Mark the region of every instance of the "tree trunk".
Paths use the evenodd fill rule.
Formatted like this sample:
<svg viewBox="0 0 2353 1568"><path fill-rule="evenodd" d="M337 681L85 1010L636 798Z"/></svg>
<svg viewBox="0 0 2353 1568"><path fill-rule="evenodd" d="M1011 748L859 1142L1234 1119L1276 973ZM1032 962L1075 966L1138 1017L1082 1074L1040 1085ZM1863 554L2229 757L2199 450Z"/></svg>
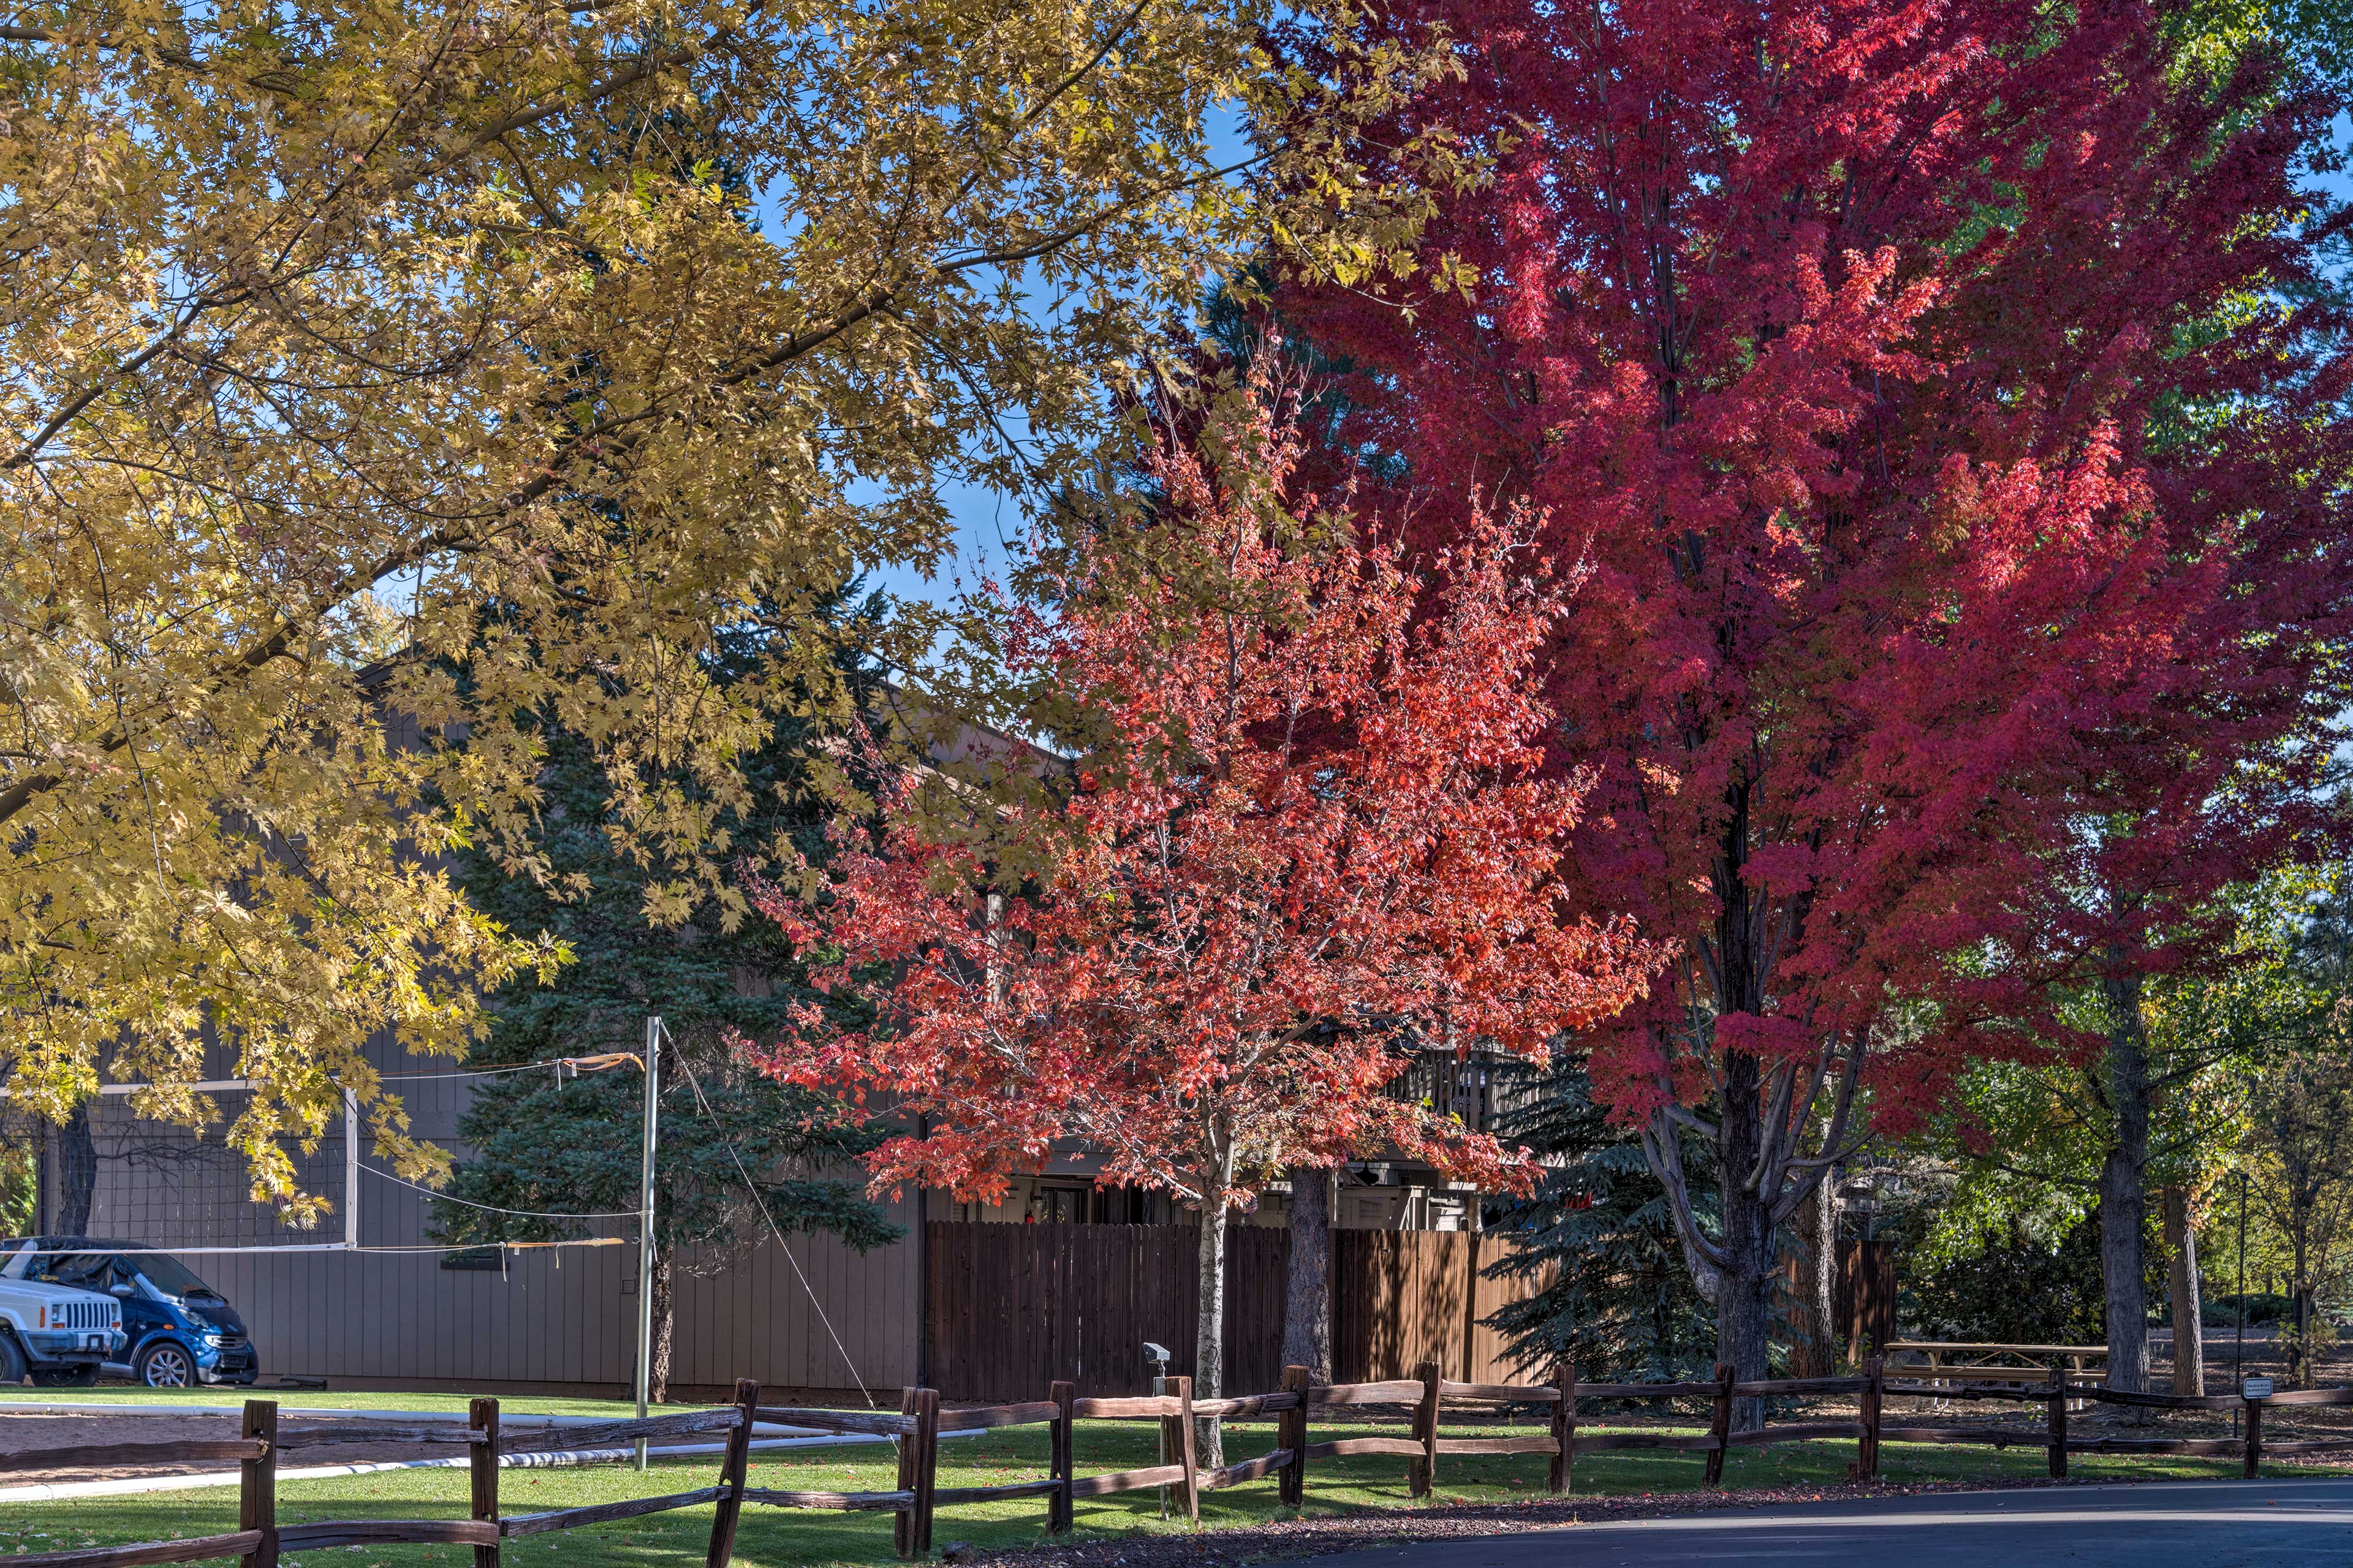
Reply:
<svg viewBox="0 0 2353 1568"><path fill-rule="evenodd" d="M1230 1143L1211 1158L1202 1187L1202 1210L1198 1246L1197 1336L1193 1387L1196 1399L1221 1398L1229 1195L1231 1183ZM1197 1418L1198 1461L1204 1469L1223 1468L1221 1422L1216 1417Z"/></svg>
<svg viewBox="0 0 2353 1568"><path fill-rule="evenodd" d="M2291 1273L2287 1280L2291 1309L2287 1331L2289 1336L2288 1361L2291 1380L2296 1386L2309 1386L2305 1347L2307 1342L2303 1310L2306 1297L2307 1255L2311 1210L2317 1199L2306 1197L2308 1194L2316 1194L2317 1188L2297 1182L2292 1188L2292 1202L2297 1210L2291 1234ZM2268 1274L2265 1293L2270 1294Z"/></svg>
<svg viewBox="0 0 2353 1568"><path fill-rule="evenodd" d="M2109 1387L2130 1392L2147 1392L2148 1355L2145 1284L2146 1178L2150 1111L2139 976L2113 968L2104 983L2111 1019L2105 1065L2109 1104L2116 1120L2116 1136L2103 1164L2097 1186Z"/></svg>
<svg viewBox="0 0 2353 1568"><path fill-rule="evenodd" d="M1837 1350L1833 1297L1837 1209L1836 1183L1827 1172L1810 1200L1799 1210L1791 1317L1797 1341L1793 1354L1793 1374L1801 1377L1834 1376Z"/></svg>
<svg viewBox="0 0 2353 1568"><path fill-rule="evenodd" d="M2316 1316L2316 1289L2310 1284L2300 1281L2295 1286L2293 1298L2294 1351L2294 1383L2297 1388L2310 1389L2316 1385L2316 1356L2313 1337Z"/></svg>
<svg viewBox="0 0 2353 1568"><path fill-rule="evenodd" d="M2177 1395L2203 1395L2205 1392L2202 1340L2202 1292L2194 1227L2190 1222L2189 1191L2178 1184L2160 1190L2162 1221L2169 1253L2169 1301L2172 1322L2172 1393Z"/></svg>
<svg viewBox="0 0 2353 1568"><path fill-rule="evenodd" d="M77 1103L69 1118L58 1130L58 1195L49 1220L54 1234L65 1236L88 1236L90 1228L98 1161L90 1119L90 1103L86 1100Z"/></svg>
<svg viewBox="0 0 2353 1568"><path fill-rule="evenodd" d="M1768 1199L1740 1179L1756 1165L1762 1140L1758 1101L1759 1063L1752 1054L1732 1051L1725 1056L1725 1084L1718 1136L1721 1245L1725 1259L1717 1291L1718 1361L1735 1366L1739 1382L1763 1380L1768 1373L1769 1334L1778 1256ZM1734 1402L1734 1430L1746 1433L1764 1425L1763 1400L1744 1397Z"/></svg>
<svg viewBox="0 0 2353 1568"><path fill-rule="evenodd" d="M1307 1366L1314 1383L1333 1382L1331 1310L1332 1256L1331 1191L1336 1173L1324 1167L1300 1166L1292 1169L1289 1221L1290 1247L1282 1357L1282 1364Z"/></svg>
<svg viewBox="0 0 2353 1568"><path fill-rule="evenodd" d="M1729 1049L1721 1055L1717 1140L1721 1268L1715 1293L1719 1363L1733 1366L1740 1382L1767 1377L1772 1299L1778 1262L1774 1206L1781 1195L1781 1170L1760 1170L1765 1142L1760 1093L1764 1070L1757 1056ZM1760 947L1761 925L1755 918L1757 892L1745 881L1753 780L1737 776L1725 788L1725 818L1711 883L1718 902L1713 938L1715 1004L1717 1014L1765 1015L1769 1009L1767 956ZM1734 1429L1746 1433L1763 1426L1763 1400L1746 1397L1734 1403Z"/></svg>
<svg viewBox="0 0 2353 1568"><path fill-rule="evenodd" d="M652 1342L649 1361L649 1401L654 1404L666 1403L668 1380L671 1365L673 1335L672 1265L668 1247L657 1248L651 1270Z"/></svg>

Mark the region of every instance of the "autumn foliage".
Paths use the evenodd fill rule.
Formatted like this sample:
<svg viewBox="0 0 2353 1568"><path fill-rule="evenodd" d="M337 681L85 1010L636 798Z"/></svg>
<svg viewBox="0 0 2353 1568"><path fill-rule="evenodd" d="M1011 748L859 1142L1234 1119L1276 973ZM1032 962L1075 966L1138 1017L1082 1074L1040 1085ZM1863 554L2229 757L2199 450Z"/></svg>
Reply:
<svg viewBox="0 0 2353 1568"><path fill-rule="evenodd" d="M1355 370L1343 439L1404 476L1385 502L1424 544L1468 535L1497 496L1541 514L1546 546L1591 574L1540 653L1540 692L1563 719L1554 765L1593 777L1567 877L1577 909L1627 914L1681 951L1675 979L1591 1037L1596 1089L1639 1127L1677 1205L1684 1250L1745 1376L1763 1373L1779 1237L1870 1112L1891 1133L1936 1108L1972 1057L2096 1045L2059 1026L2049 987L2146 968L2212 889L2291 841L2327 752L2310 743L2337 699L2327 660L2348 619L2346 369L2294 160L2332 111L2251 48L2217 68L2150 5L1992 0L1682 0L1593 6L1454 0L1391 12L1403 35L1444 28L1466 71L1417 105L1491 161L1491 184L1447 198L1425 241L1453 257L1462 291L1294 289L1285 320ZM1677 1127L1712 1135L1726 1178L1714 1217L1679 1163Z"/></svg>
<svg viewBox="0 0 2353 1568"><path fill-rule="evenodd" d="M809 716L853 706L835 664L840 646L920 666L944 618L920 605L841 610L849 586L879 566L935 567L953 546L940 481L1050 486L1090 466L1105 432L1096 375L1158 341L1166 300L1282 232L1338 269L1406 265L1419 199L1344 173L1352 126L1409 91L1434 62L1350 49L1351 6L1282 5L1352 60L1315 78L1282 68L1258 44L1271 4L1094 5L1091 0L824 0L786 6L709 0L363 0L337 5L25 0L0 37L0 997L15 1106L61 1121L106 1079L140 1084L142 1114L201 1121L204 1100L170 1088L229 1074L252 1086L230 1138L290 1219L318 1216L290 1154L361 1100L380 1156L414 1179L446 1166L377 1073L383 1047L457 1056L489 1027L481 994L565 953L501 931L451 884L448 856L485 851L519 881L578 900L538 849L552 735L588 746L611 791L602 831L643 877L649 929L748 913L732 873L769 802L739 764ZM1299 133L1262 141L1253 189L1220 177L1223 127L1282 115ZM1278 219L1261 200L1337 178L1354 193L1345 213L1310 195ZM1031 310L1022 289L1085 308ZM718 677L748 647L756 676Z"/></svg>
<svg viewBox="0 0 2353 1568"><path fill-rule="evenodd" d="M1349 533L1344 494L1328 512L1292 488L1300 439L1276 419L1263 379L1220 413L1200 446L1167 441L1153 465L1162 505L1147 530L1086 553L1056 584L1059 616L1021 616L1012 659L1044 689L1071 693L1092 733L1059 812L976 811L935 776L907 775L888 800L878 829L842 834L818 898L771 897L765 906L805 948L836 956L819 983L848 987L886 967L896 976L880 1022L846 1030L812 1007L767 1063L801 1082L885 1091L923 1126L883 1145L875 1173L987 1197L1073 1138L1102 1155L1101 1181L1166 1188L1203 1207L1203 1302L1215 1301L1226 1213L1282 1168L1398 1149L1494 1190L1525 1178L1519 1154L1421 1106L1382 1096L1409 1051L1482 1043L1531 1058L1641 994L1657 956L1618 923L1561 916L1559 869L1588 782L1541 770L1545 710L1530 663L1564 616L1566 584L1485 516L1423 567ZM1219 1326L1206 1310L1197 1366L1202 1387L1217 1388Z"/></svg>

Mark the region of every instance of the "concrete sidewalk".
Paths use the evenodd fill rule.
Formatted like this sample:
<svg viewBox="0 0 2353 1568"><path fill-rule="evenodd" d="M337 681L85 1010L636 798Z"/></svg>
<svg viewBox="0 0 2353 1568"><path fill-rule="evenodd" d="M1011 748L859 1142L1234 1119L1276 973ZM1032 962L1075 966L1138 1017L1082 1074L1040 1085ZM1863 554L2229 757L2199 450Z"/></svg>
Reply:
<svg viewBox="0 0 2353 1568"><path fill-rule="evenodd" d="M1703 1513L1369 1549L1311 1560L1319 1568L1688 1568L1692 1565L1763 1563L1793 1568L2353 1568L2353 1479L2158 1482L1954 1494Z"/></svg>

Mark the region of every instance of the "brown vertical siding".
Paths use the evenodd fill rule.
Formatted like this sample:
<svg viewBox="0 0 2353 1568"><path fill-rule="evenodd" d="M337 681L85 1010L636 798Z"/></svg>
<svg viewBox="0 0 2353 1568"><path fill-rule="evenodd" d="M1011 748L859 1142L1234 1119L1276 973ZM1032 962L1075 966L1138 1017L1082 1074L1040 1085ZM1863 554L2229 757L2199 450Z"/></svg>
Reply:
<svg viewBox="0 0 2353 1568"><path fill-rule="evenodd" d="M511 1252L501 1272L442 1269L438 1252L196 1255L186 1261L235 1304L251 1330L266 1381L286 1373L325 1377L331 1384L624 1392L633 1380L637 1310L634 1245ZM691 1258L677 1287L672 1384L684 1394L724 1391L744 1375L779 1388L846 1392L859 1380L889 1388L913 1380L919 1317L912 1243L858 1255L830 1237L799 1237L790 1245L851 1359L836 1352L799 1280L772 1240L725 1259ZM189 1247L334 1241L343 1239L344 1152L339 1119L315 1152L300 1163L304 1184L336 1199L335 1211L313 1232L285 1228L220 1168L218 1127L200 1144L170 1130L141 1124L157 1146L213 1151L202 1182L180 1179L198 1167L165 1160L102 1159L91 1231L111 1238ZM357 1195L363 1247L428 1246L428 1201L420 1194L363 1173ZM423 1078L396 1081L416 1135L461 1155L455 1131L471 1088L467 1079ZM386 1048L377 1063L387 1074L448 1071L450 1064L396 1058ZM103 1105L122 1117L128 1101L115 1095ZM207 1067L219 1079L233 1076L226 1062ZM912 1202L896 1217L912 1222Z"/></svg>
<svg viewBox="0 0 2353 1568"><path fill-rule="evenodd" d="M769 1386L828 1390L892 1389L914 1381L920 1304L916 1298L913 1240L860 1254L829 1235L801 1235L789 1237L790 1261L773 1240L722 1259L688 1258L674 1286L678 1330L671 1374L674 1384L726 1388L739 1376L754 1377ZM892 1207L892 1218L912 1227L914 1205L902 1200Z"/></svg>
<svg viewBox="0 0 2353 1568"><path fill-rule="evenodd" d="M267 1374L301 1373L349 1382L624 1389L633 1376L636 1312L633 1247L510 1253L506 1274L440 1269L437 1255L333 1255L192 1259L247 1318ZM677 1279L671 1383L684 1390L725 1387L739 1374L784 1389L895 1388L913 1379L918 1311L908 1242L860 1256L828 1236L791 1239L823 1318L773 1241ZM824 1325L828 1319L850 1357L846 1363Z"/></svg>
<svg viewBox="0 0 2353 1568"><path fill-rule="evenodd" d="M918 1380L928 1292L931 1380L952 1398L1035 1399L1052 1377L1071 1377L1089 1394L1136 1390L1147 1375L1141 1342L1167 1344L1179 1373L1192 1371L1196 1231L1186 1226L942 1224L861 1256L829 1236L798 1236L726 1255L688 1257L676 1281L672 1385L681 1397L720 1395L744 1375L783 1391L889 1390ZM633 1245L508 1254L506 1272L442 1269L438 1253L203 1256L189 1259L247 1318L267 1377L295 1373L352 1384L624 1392L633 1379L637 1306ZM1402 1377L1425 1358L1475 1382L1510 1377L1499 1337L1479 1321L1535 1284L1477 1279L1499 1241L1472 1233L1339 1230L1335 1236L1335 1337L1339 1374L1347 1379ZM303 1181L338 1198L338 1210L314 1233L290 1231L218 1180L181 1182L171 1160L103 1161L92 1228L98 1234L162 1245L202 1246L341 1239L343 1155L340 1121L302 1164ZM1289 1237L1282 1228L1238 1225L1229 1235L1227 1388L1245 1391L1276 1386ZM364 1174L357 1196L364 1247L427 1246L429 1212L423 1194ZM398 1083L417 1135L459 1154L455 1129L471 1087L465 1079L416 1079ZM388 1059L386 1072L446 1070L447 1064ZM913 1232L919 1206L910 1199L895 1204L892 1216Z"/></svg>

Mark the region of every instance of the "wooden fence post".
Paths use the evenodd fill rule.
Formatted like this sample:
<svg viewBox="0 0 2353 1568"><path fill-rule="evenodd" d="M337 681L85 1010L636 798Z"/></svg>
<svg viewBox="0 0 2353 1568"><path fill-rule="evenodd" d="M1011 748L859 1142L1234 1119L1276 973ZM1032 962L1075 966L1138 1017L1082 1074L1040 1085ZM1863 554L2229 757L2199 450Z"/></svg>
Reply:
<svg viewBox="0 0 2353 1568"><path fill-rule="evenodd" d="M2258 1479L2262 1456L2261 1418L2263 1401L2256 1399L2243 1399L2246 1419L2242 1479Z"/></svg>
<svg viewBox="0 0 2353 1568"><path fill-rule="evenodd" d="M1715 1369L1718 1389L1715 1396L1711 1431L1716 1446L1707 1452L1705 1462L1705 1483L1712 1487L1721 1485L1729 1442L1736 1368L1729 1363L1717 1363Z"/></svg>
<svg viewBox="0 0 2353 1568"><path fill-rule="evenodd" d="M897 1438L898 1460L895 1490L913 1494L917 1490L916 1479L919 1467L917 1433L907 1433ZM894 1525L894 1548L900 1557L914 1555L915 1519L914 1502L911 1494L910 1502L896 1511ZM919 1409L919 1390L913 1387L903 1387L901 1413L913 1418Z"/></svg>
<svg viewBox="0 0 2353 1568"><path fill-rule="evenodd" d="M239 1531L260 1531L262 1540L241 1559L244 1568L278 1568L278 1544L275 1514L275 1494L277 1462L278 1406L275 1401L248 1400L244 1405L241 1436L261 1441L265 1447L258 1457L240 1461Z"/></svg>
<svg viewBox="0 0 2353 1568"><path fill-rule="evenodd" d="M761 1386L756 1380L738 1379L734 1389L739 1419L729 1434L721 1472L722 1495L716 1501L712 1534L706 1554L706 1568L729 1568L739 1523L744 1495L747 1483L749 1448L756 1422Z"/></svg>
<svg viewBox="0 0 2353 1568"><path fill-rule="evenodd" d="M2067 1448L2067 1392L2066 1373L2060 1362L2054 1361L2051 1370L2048 1401L2048 1474L2054 1479L2064 1479L2068 1472Z"/></svg>
<svg viewBox="0 0 2353 1568"><path fill-rule="evenodd" d="M1884 1359L1874 1355L1864 1363L1863 1373L1868 1381L1862 1394L1862 1409L1863 1431L1860 1442L1859 1468L1863 1480L1872 1481L1878 1479L1880 1465L1880 1438L1883 1423L1884 1394Z"/></svg>
<svg viewBox="0 0 2353 1568"><path fill-rule="evenodd" d="M1178 1415L1166 1418L1165 1436L1182 1467L1183 1476L1180 1483L1180 1498L1189 1521L1198 1526L1199 1483L1197 1439L1194 1413L1193 1379L1189 1376L1178 1376L1166 1379L1167 1392L1179 1402Z"/></svg>
<svg viewBox="0 0 2353 1568"><path fill-rule="evenodd" d="M1294 1509L1303 1506L1307 1429L1307 1400L1312 1383L1311 1370L1303 1366L1293 1365L1283 1368L1280 1387L1283 1393L1295 1394L1299 1402L1297 1408L1282 1412L1278 1426L1277 1446L1290 1451L1291 1458L1279 1474L1279 1497L1282 1503Z"/></svg>
<svg viewBox="0 0 2353 1568"><path fill-rule="evenodd" d="M1050 1384L1050 1396L1058 1409L1050 1429L1050 1477L1061 1484L1050 1495L1048 1527L1050 1533L1068 1533L1074 1526L1074 1501L1072 1494L1075 1383L1059 1379Z"/></svg>
<svg viewBox="0 0 2353 1568"><path fill-rule="evenodd" d="M1557 1368L1556 1381L1558 1400L1552 1415L1552 1435L1556 1446L1548 1474L1548 1489L1554 1495L1565 1495L1572 1489L1574 1445L1576 1427L1577 1376L1574 1362L1565 1360Z"/></svg>
<svg viewBox="0 0 2353 1568"><path fill-rule="evenodd" d="M500 1404L496 1398L474 1398L469 1405L469 1425L484 1432L484 1440L470 1446L470 1515L472 1520L495 1523L499 1519L500 1455ZM475 1568L500 1568L502 1548L496 1542L486 1545L477 1544L472 1551Z"/></svg>
<svg viewBox="0 0 2353 1568"><path fill-rule="evenodd" d="M939 1392L929 1388L918 1390L917 1431L914 1436L919 1460L915 1490L915 1556L928 1556L932 1552L939 1435Z"/></svg>
<svg viewBox="0 0 2353 1568"><path fill-rule="evenodd" d="M1434 1486L1437 1433L1441 1389L1442 1372L1438 1362L1425 1362L1417 1368L1416 1376L1424 1385L1416 1411L1412 1435L1421 1445L1421 1455L1409 1463L1409 1494L1415 1497L1429 1496Z"/></svg>

